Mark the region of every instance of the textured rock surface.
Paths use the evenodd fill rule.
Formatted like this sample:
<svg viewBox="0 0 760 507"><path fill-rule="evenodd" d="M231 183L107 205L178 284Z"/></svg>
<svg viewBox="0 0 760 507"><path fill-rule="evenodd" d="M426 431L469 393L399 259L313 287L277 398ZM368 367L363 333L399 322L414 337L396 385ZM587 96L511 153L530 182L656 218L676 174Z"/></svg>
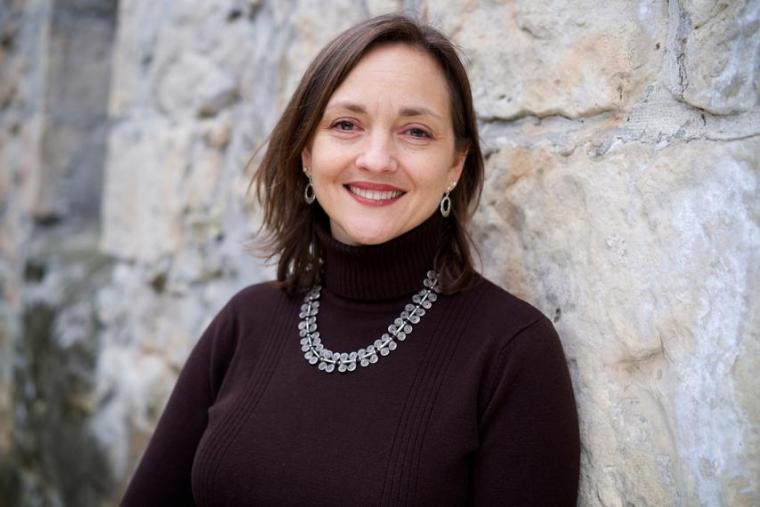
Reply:
<svg viewBox="0 0 760 507"><path fill-rule="evenodd" d="M637 4L623 0L569 2L562 0L542 0L530 2L488 2L481 6L473 2L430 2L429 17L453 35L471 61L471 76L477 109L483 118L512 119L527 115L545 116L555 114L570 117L576 117L620 109L636 101L647 83L651 82L659 67L665 47L656 43L665 37L667 18L663 4L658 2Z"/></svg>
<svg viewBox="0 0 760 507"><path fill-rule="evenodd" d="M121 477L114 480L110 464L88 427L99 407L94 404L95 372L100 350L99 327L95 313L94 294L109 282L110 262L98 249L103 166L105 158L112 39L116 2L78 0L5 2L0 9L0 261L0 477L0 505L94 505L111 495Z"/></svg>
<svg viewBox="0 0 760 507"><path fill-rule="evenodd" d="M727 114L750 110L757 107L759 100L760 75L757 70L760 65L760 41L756 35L760 30L760 10L755 2L751 1L684 1L681 8L673 6L680 19L679 33L685 35L683 59L678 62L682 66L680 83L683 99L694 106L718 114Z"/></svg>
<svg viewBox="0 0 760 507"><path fill-rule="evenodd" d="M247 192L250 153L263 141L311 58L338 31L368 16L404 7L421 13L454 38L468 60L488 160L486 188L473 227L485 274L550 315L562 335L579 404L583 443L581 505L760 505L760 330L760 101L760 4L757 0L467 1L340 0L335 2L236 0L123 0L119 3L115 39L111 52L101 3L83 0L7 2L0 8L0 290L0 505L10 492L32 504L73 499L63 483L49 479L64 469L83 476L87 487L77 501L114 503L144 448L178 372L204 325L237 288L271 276L271 269L244 251L258 223L257 210ZM92 442L79 469L67 462L65 445L43 451L50 438ZM85 478L105 462L116 485ZM85 77L105 72L105 88L89 89ZM90 19L70 41L60 27ZM43 376L33 366L49 363L52 356L62 360ZM16 463L2 456L38 463L14 474ZM47 417L66 424L44 424ZM107 99L109 120L102 122Z"/></svg>
<svg viewBox="0 0 760 507"><path fill-rule="evenodd" d="M586 503L597 497L606 505L719 504L728 494L735 497L728 505L751 504L747 491L752 491L758 453L754 432L760 422L749 393L757 392L757 382L732 371L740 358L757 369L760 361L751 351L758 273L753 261L760 239L756 223L758 182L757 167L750 162L760 151L760 139L717 144L712 141L693 141L685 151L678 143L660 149L638 142L620 143L601 157L580 148L567 157L542 148L506 147L491 157L487 203L477 222L487 271L552 315L564 341L573 371L582 412L587 481L582 485Z"/></svg>

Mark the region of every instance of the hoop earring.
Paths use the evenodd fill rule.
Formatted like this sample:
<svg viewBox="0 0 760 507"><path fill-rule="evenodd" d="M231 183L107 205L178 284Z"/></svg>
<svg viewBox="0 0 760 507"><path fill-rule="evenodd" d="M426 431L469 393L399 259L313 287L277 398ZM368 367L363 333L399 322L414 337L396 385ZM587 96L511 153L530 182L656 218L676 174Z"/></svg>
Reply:
<svg viewBox="0 0 760 507"><path fill-rule="evenodd" d="M451 209L451 200L449 196L450 191L447 190L445 194L441 200L439 208L442 215L445 218L449 216Z"/></svg>
<svg viewBox="0 0 760 507"><path fill-rule="evenodd" d="M306 203L310 205L314 202L316 198L316 194L312 183L311 176L307 175L309 179L304 191L304 199Z"/></svg>

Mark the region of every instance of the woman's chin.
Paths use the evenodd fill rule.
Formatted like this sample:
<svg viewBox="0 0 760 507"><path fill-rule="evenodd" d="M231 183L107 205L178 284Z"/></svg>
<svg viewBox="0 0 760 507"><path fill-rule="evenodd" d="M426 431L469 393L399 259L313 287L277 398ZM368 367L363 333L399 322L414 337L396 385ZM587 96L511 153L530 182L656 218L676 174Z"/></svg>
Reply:
<svg viewBox="0 0 760 507"><path fill-rule="evenodd" d="M356 224L350 224L345 227L336 226L332 223L332 234L335 239L345 244L358 246L361 245L377 245L389 241L402 233L395 234L393 229L387 226L387 223L377 224L358 223Z"/></svg>

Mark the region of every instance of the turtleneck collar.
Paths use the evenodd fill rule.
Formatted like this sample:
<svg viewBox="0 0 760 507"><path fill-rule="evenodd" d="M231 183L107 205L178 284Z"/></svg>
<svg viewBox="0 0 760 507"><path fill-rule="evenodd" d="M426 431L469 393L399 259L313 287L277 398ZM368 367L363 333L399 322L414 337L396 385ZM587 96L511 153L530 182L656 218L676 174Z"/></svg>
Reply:
<svg viewBox="0 0 760 507"><path fill-rule="evenodd" d="M322 249L323 263L322 285L328 290L340 296L353 299L370 300L393 299L412 294L420 290L427 271L431 269L444 226L444 219L436 212L428 219L413 229L397 237L379 245L350 246L340 242L332 237L328 224L317 223L316 228L317 239Z"/></svg>

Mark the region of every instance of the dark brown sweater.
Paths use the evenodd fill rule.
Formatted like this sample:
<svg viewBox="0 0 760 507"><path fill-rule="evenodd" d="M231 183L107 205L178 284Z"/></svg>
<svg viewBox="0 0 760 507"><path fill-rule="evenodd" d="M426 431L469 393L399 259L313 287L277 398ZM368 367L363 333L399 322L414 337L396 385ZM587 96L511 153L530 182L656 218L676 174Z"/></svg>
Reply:
<svg viewBox="0 0 760 507"><path fill-rule="evenodd" d="M441 296L397 350L370 366L346 373L320 371L304 359L298 332L300 297L290 298L267 282L248 287L236 294L212 320L188 358L149 445L129 485L122 506L214 505L323 506L576 505L579 470L579 437L575 402L563 351L552 323L535 308L481 277L473 289L450 296ZM422 286L443 221L436 215L415 229L383 245L351 248L334 240L323 230L319 236L325 251L325 270L318 324L325 346L335 351L354 351L374 342Z"/></svg>

